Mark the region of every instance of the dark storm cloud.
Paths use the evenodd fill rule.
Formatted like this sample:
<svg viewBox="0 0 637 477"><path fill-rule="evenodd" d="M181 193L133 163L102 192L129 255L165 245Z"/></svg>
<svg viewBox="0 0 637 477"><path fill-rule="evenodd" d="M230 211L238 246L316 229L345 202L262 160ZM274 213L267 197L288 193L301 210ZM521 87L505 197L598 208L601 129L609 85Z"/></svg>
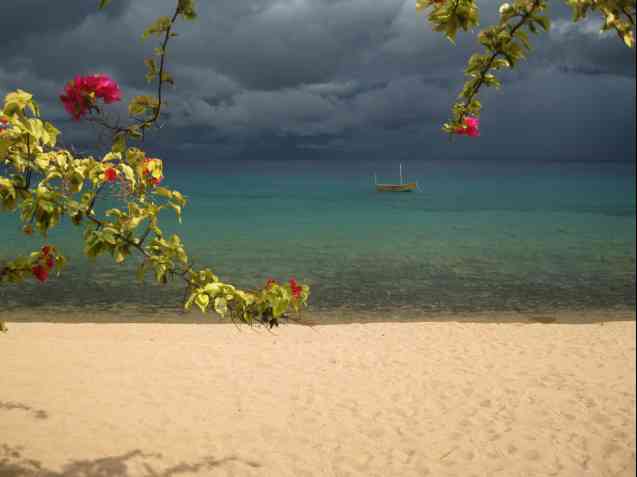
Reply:
<svg viewBox="0 0 637 477"><path fill-rule="evenodd" d="M572 24L566 6L555 7L551 32L532 38L536 51L514 73L505 73L503 91L484 94L483 136L477 141L458 140L451 147L439 130L461 85L465 61L478 46L472 34L461 34L455 47L428 26L425 15L417 14L412 0L220 0L213 2L199 1L199 21L178 24L178 36L170 46L169 68L178 82L168 95L167 125L153 147L174 155L194 154L200 157L294 158L298 156L324 158L390 154L394 157L426 156L447 157L506 157L513 144L520 156L534 154L540 158L631 158L634 151L635 56L611 33L599 36L599 19ZM105 13L96 11L97 0L68 0L54 4L43 0L6 0L0 4L0 30L6 40L0 46L0 93L19 87L35 92L47 117L62 123L68 141L89 145L94 132L70 123L57 98L64 84L74 73L105 72L116 77L128 97L147 92L142 59L150 54L154 43L140 41L141 30L158 15L170 13L175 0L114 0ZM483 24L496 20L499 2L481 2ZM125 111L122 104L115 111Z"/></svg>
<svg viewBox="0 0 637 477"><path fill-rule="evenodd" d="M71 29L82 23L88 16L97 14L95 2L83 0L64 0L63 5L58 2L35 0L6 0L0 8L0 24L2 28L2 39L4 43L16 44L25 38L32 35L45 34L51 32L58 34ZM120 0L113 3L111 7L105 14L109 17L118 18L127 8L129 2Z"/></svg>

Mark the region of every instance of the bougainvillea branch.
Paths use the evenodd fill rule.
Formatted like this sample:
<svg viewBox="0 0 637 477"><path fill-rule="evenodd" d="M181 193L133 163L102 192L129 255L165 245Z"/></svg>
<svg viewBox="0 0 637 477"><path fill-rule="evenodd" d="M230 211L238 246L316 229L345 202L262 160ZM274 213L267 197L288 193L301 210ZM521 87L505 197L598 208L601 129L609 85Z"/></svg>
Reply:
<svg viewBox="0 0 637 477"><path fill-rule="evenodd" d="M547 31L550 27L550 19L543 14L547 8L547 0L516 0L512 4L504 3L499 7L500 19L498 24L487 28L478 34L478 39L486 51L482 54L473 54L464 73L469 77L452 108L452 118L441 127L447 133L474 137L479 135L479 117L482 107L477 95L483 86L499 88L500 82L493 73L498 70L513 68L519 60L523 59L531 48L527 31L537 33L539 29ZM635 0L566 0L573 10L573 22L585 19L589 10L600 12L604 20L601 31L613 29L628 47L634 47L635 7ZM434 30L444 32L453 43L458 29L466 30L478 25L478 10L474 0L416 0L416 10L432 9L428 18Z"/></svg>
<svg viewBox="0 0 637 477"><path fill-rule="evenodd" d="M177 18L194 19L196 15L193 0L178 0L173 17L161 17L145 30L144 36L157 35L161 37L161 46L156 53L160 58L158 68L153 59L146 60L149 81L158 80L157 97L137 96L129 103L128 110L135 123L125 127L109 124L100 103L107 105L121 100L120 86L111 78L102 74L79 76L68 82L60 99L73 120L89 120L113 132L112 148L99 159L89 156L79 156L70 150L57 146L58 131L52 124L41 119L39 108L30 93L20 90L9 93L0 112L0 163L9 173L0 175L0 210L19 213L25 235L38 233L44 237L66 217L76 226L83 229L84 253L89 259L109 253L116 263L121 263L134 253L140 258L136 276L141 280L150 272L161 285L176 277L185 284L184 306L187 310L194 304L203 312L209 311L248 323L278 324L278 319L307 305L309 287L292 279L283 284L270 280L259 290L242 290L222 281L209 269L195 269L179 235L166 237L159 225L160 212L170 208L180 221L187 200L180 192L161 185L164 180L163 160L146 155L140 148L127 146L128 140L143 137L143 131L153 125L160 117L162 102L162 84L174 82L164 69L168 40L175 36L171 29ZM53 270L59 276L67 259L53 246L46 244L38 251L0 264L0 283L17 283L30 279L46 282ZM116 188L127 202L125 206L108 209L99 216L94 208L104 187ZM32 188L32 174L42 179ZM105 7L109 0L101 0L100 7ZM6 330L4 324L0 323L0 330Z"/></svg>

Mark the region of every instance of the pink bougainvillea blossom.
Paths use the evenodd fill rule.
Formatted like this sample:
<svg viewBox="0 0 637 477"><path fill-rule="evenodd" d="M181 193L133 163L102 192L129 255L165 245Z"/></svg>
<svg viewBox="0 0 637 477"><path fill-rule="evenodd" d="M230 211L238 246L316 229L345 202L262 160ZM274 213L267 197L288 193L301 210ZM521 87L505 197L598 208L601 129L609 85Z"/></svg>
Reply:
<svg viewBox="0 0 637 477"><path fill-rule="evenodd" d="M107 104L121 100L121 92L117 83L106 75L101 74L86 76L77 76L66 84L64 91L60 98L65 108L74 119L78 120L88 112L95 104L96 99L100 98Z"/></svg>
<svg viewBox="0 0 637 477"><path fill-rule="evenodd" d="M121 92L117 83L112 79L106 75L102 74L99 74L85 77L85 79L88 89L95 92L95 96L102 99L104 103L109 104L121 100Z"/></svg>
<svg viewBox="0 0 637 477"><path fill-rule="evenodd" d="M298 284L295 278L290 278L289 283L293 297L296 299L299 299L301 295L302 289Z"/></svg>
<svg viewBox="0 0 637 477"><path fill-rule="evenodd" d="M48 274L49 272L47 268L41 265L37 265L32 267L32 272L35 277L35 278L41 282L45 282L48 278Z"/></svg>
<svg viewBox="0 0 637 477"><path fill-rule="evenodd" d="M104 172L104 174L106 181L110 182L114 182L117 178L118 174L117 170L111 167L108 167Z"/></svg>
<svg viewBox="0 0 637 477"><path fill-rule="evenodd" d="M45 245L41 248L40 255L37 261L31 268L32 273L37 280L41 282L46 282L49 276L49 273L54 267L56 263L56 259L53 253L54 251L53 247L49 245Z"/></svg>
<svg viewBox="0 0 637 477"><path fill-rule="evenodd" d="M466 135L472 137L476 137L480 136L479 127L479 119L471 116L466 116L463 121L464 125L456 129L456 134L462 135Z"/></svg>

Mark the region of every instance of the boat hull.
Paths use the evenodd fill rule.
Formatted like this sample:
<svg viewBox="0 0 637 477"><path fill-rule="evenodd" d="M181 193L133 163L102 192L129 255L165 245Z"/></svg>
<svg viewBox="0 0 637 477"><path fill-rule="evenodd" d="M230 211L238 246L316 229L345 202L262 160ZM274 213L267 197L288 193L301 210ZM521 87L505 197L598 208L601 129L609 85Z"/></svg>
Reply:
<svg viewBox="0 0 637 477"><path fill-rule="evenodd" d="M398 184L376 184L376 190L379 192L409 192L417 189L417 183L413 182L412 183Z"/></svg>

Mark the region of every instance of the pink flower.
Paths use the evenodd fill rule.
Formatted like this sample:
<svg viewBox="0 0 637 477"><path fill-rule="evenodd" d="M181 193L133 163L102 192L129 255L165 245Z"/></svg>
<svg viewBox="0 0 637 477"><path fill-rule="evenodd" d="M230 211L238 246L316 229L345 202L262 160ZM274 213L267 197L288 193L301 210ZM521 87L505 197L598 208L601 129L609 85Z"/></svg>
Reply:
<svg viewBox="0 0 637 477"><path fill-rule="evenodd" d="M90 89L95 92L96 97L101 98L107 104L121 100L121 91L117 83L109 77L106 75L100 74L87 77L87 83Z"/></svg>
<svg viewBox="0 0 637 477"><path fill-rule="evenodd" d="M290 286L292 294L295 299L299 299L301 295L302 289L297 283L295 278L291 278L289 281Z"/></svg>
<svg viewBox="0 0 637 477"><path fill-rule="evenodd" d="M73 80L69 81L66 85L64 91L65 94L61 95L60 98L66 110L75 120L79 120L88 111L91 104L88 93L83 90L84 83L82 77L78 76Z"/></svg>
<svg viewBox="0 0 637 477"><path fill-rule="evenodd" d="M63 95L59 96L65 108L74 119L78 120L90 110L94 106L96 98L101 98L107 104L121 100L121 92L116 82L106 75L101 74L86 76L77 76L66 84Z"/></svg>
<svg viewBox="0 0 637 477"><path fill-rule="evenodd" d="M44 267L40 265L39 265L32 267L32 272L36 279L40 281L41 282L45 282L48 278L48 270Z"/></svg>
<svg viewBox="0 0 637 477"><path fill-rule="evenodd" d="M475 117L470 116L466 116L463 120L465 126L458 127L455 132L460 135L466 135L472 137L476 137L480 136L479 127L479 119Z"/></svg>
<svg viewBox="0 0 637 477"><path fill-rule="evenodd" d="M104 171L104 173L106 181L110 182L114 182L117 178L118 172L117 170L111 167L110 167Z"/></svg>
<svg viewBox="0 0 637 477"><path fill-rule="evenodd" d="M272 286L276 284L277 282L273 278L269 278L266 283L265 288L268 289Z"/></svg>

